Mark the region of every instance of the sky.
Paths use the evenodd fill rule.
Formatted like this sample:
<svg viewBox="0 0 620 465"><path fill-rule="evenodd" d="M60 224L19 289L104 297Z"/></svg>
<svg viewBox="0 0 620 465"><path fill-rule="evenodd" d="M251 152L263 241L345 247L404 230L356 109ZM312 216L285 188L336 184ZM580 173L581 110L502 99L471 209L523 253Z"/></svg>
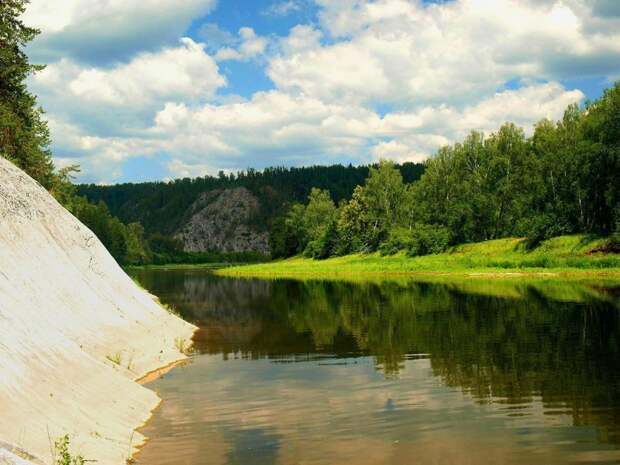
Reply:
<svg viewBox="0 0 620 465"><path fill-rule="evenodd" d="M472 129L490 134L506 121L516 122L530 135L536 122L544 118L559 119L567 105L594 100L620 77L620 0L54 0L32 0L22 20L42 32L26 49L32 62L47 64L47 68L30 78L29 85L47 114L55 163L60 167L77 163L82 167L77 182L109 183L172 179L271 166L295 166L339 163L366 164L382 158L419 162L433 155L439 147L462 140Z"/></svg>

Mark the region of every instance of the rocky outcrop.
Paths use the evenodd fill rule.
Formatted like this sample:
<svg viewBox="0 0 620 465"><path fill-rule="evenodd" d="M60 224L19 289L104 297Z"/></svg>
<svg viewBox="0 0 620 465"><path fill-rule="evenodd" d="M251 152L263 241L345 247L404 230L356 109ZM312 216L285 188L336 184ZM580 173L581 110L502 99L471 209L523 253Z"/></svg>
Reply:
<svg viewBox="0 0 620 465"><path fill-rule="evenodd" d="M38 183L0 156L0 463L23 463L25 455L20 450L47 464L53 463L50 442L68 433L71 443L71 449L100 465L122 465L143 438L135 429L148 419L151 411L159 402L157 395L134 381L152 371L184 358L177 348L191 339L195 328L162 309L148 293L138 287L121 269L93 233L61 206Z"/></svg>
<svg viewBox="0 0 620 465"><path fill-rule="evenodd" d="M189 209L189 219L175 237L182 241L185 252L211 251L230 252L257 251L265 254L269 252L269 234L265 231L259 231L251 225L252 217L259 212L259 200L247 189L243 187L203 192Z"/></svg>

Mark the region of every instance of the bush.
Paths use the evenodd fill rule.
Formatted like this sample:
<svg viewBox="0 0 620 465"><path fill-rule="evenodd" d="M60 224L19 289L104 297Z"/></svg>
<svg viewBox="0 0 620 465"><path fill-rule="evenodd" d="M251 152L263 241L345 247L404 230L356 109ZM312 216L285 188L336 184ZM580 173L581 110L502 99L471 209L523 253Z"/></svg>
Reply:
<svg viewBox="0 0 620 465"><path fill-rule="evenodd" d="M562 221L562 219L553 214L541 214L531 220L528 225L523 228L527 231L527 248L530 250L535 248L544 241L553 237L560 236L574 232L574 228Z"/></svg>
<svg viewBox="0 0 620 465"><path fill-rule="evenodd" d="M415 240L411 229L402 227L394 227L389 231L387 239L381 243L378 249L381 255L392 255L400 251L407 250L413 247Z"/></svg>
<svg viewBox="0 0 620 465"><path fill-rule="evenodd" d="M436 225L420 224L416 224L411 229L399 227L393 229L389 231L388 239L380 245L379 250L382 255L388 255L396 253L399 251L406 251L408 256L416 256L441 253L447 249L450 243L451 236L449 230L445 227Z"/></svg>
<svg viewBox="0 0 620 465"><path fill-rule="evenodd" d="M339 247L338 234L336 224L333 220L318 239L310 241L306 246L303 253L305 257L317 259L325 259L336 253Z"/></svg>
<svg viewBox="0 0 620 465"><path fill-rule="evenodd" d="M451 236L449 229L443 226L422 224L417 224L412 229L412 234L414 238L414 241L412 245L408 250L408 255L412 256L434 254L444 252L450 244Z"/></svg>

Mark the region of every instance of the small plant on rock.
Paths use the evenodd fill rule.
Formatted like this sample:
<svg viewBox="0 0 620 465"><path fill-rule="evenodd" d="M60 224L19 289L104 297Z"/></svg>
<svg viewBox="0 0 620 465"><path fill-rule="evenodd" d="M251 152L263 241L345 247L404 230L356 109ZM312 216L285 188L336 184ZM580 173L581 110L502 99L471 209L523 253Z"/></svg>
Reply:
<svg viewBox="0 0 620 465"><path fill-rule="evenodd" d="M111 362L115 364L120 366L122 358L122 356L121 352L115 352L117 353L113 354L106 355L106 358Z"/></svg>
<svg viewBox="0 0 620 465"><path fill-rule="evenodd" d="M54 442L54 465L85 465L86 460L80 455L72 455L70 451L70 440L68 434L63 436Z"/></svg>
<svg viewBox="0 0 620 465"><path fill-rule="evenodd" d="M191 343L188 342L186 338L176 337L174 343L175 341L175 346L179 352L180 352L186 355L190 355L193 352L191 347Z"/></svg>

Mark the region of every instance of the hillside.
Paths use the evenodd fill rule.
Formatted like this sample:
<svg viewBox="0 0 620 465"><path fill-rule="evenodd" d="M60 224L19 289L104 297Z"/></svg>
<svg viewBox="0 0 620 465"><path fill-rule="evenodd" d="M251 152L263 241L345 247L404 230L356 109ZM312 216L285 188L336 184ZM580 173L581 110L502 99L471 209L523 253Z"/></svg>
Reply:
<svg viewBox="0 0 620 465"><path fill-rule="evenodd" d="M178 179L171 182L130 183L106 186L90 184L77 186L77 193L96 203L102 200L109 208L111 213L125 223L140 222L148 235L159 233L169 237L180 234L187 251L205 251L214 246L217 251L233 250L237 251L254 250L263 251L268 240L268 232L274 218L282 213L286 206L294 202L305 202L313 186L329 190L335 202L350 198L355 187L363 183L369 172L369 166L334 165L294 168L270 168L260 171L251 169L237 174ZM231 214L226 222L222 218L216 219L220 229L230 231L242 226L248 239L242 248L243 241L237 241L235 246L223 245L216 240L199 243L190 239L181 231L209 228L208 223L213 220L210 214L202 215L202 223L195 216L196 211L205 207L219 195L204 195L210 192L226 192L225 197L234 197L234 189L245 188L257 201L250 200L251 208L243 208L240 216ZM420 178L424 170L424 164L405 163L397 166L406 182L411 182ZM216 203L208 211L217 210Z"/></svg>
<svg viewBox="0 0 620 465"><path fill-rule="evenodd" d="M178 350L179 340L189 341L195 328L167 312L154 302L153 297L138 287L121 269L96 237L52 198L44 188L8 161L0 157L0 374L0 463L23 463L10 452L20 449L46 463L52 463L50 443L68 433L73 450L100 465L121 465L144 438L133 430L146 420L159 401L157 395L133 381L154 370L186 357Z"/></svg>

